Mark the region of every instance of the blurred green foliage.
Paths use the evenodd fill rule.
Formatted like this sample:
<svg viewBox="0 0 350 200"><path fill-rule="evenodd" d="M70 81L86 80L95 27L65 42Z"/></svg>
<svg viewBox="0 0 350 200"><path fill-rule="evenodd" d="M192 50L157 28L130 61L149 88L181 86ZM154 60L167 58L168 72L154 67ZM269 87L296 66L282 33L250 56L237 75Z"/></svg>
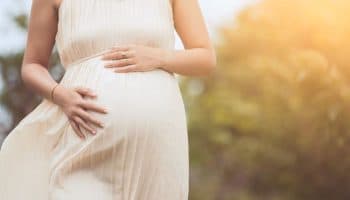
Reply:
<svg viewBox="0 0 350 200"><path fill-rule="evenodd" d="M350 200L350 161L347 157L350 153L350 86L350 55L350 25L350 1L314 0L265 0L243 10L232 24L220 28L221 39L217 42L218 68L212 76L206 78L186 79L182 85L189 117L191 169L191 199L210 200L276 200Z"/></svg>
<svg viewBox="0 0 350 200"><path fill-rule="evenodd" d="M232 24L223 26L220 30L220 40L217 41L218 69L208 78L184 78L181 84L188 116L191 168L190 200L350 200L350 178L347 172L350 168L350 159L346 158L350 151L350 113L350 77L350 55L350 27L348 23L350 19L350 2L345 0L262 0L242 11ZM0 55L0 66L4 89L0 95L1 103L12 115L12 120L14 125L37 105L40 99L24 86L20 78L20 69L23 52L11 55ZM57 81L62 74L59 68L57 52L54 52L50 68ZM27 28L26 16L19 16L14 19L20 27Z"/></svg>

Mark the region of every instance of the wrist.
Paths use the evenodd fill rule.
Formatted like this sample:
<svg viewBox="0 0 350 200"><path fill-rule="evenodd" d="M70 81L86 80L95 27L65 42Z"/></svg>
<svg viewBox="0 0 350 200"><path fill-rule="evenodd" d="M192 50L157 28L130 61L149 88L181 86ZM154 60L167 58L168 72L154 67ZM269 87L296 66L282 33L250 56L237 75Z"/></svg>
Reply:
<svg viewBox="0 0 350 200"><path fill-rule="evenodd" d="M52 91L52 102L58 105L63 105L64 103L64 94L66 94L65 89L62 85L58 84L54 91Z"/></svg>
<svg viewBox="0 0 350 200"><path fill-rule="evenodd" d="M50 101L54 102L54 96L55 88L56 90L59 85L57 82L52 88L50 91L50 95L49 100L52 100Z"/></svg>
<svg viewBox="0 0 350 200"><path fill-rule="evenodd" d="M173 53L173 51L169 49L165 49L162 51L162 55L160 56L161 60L160 68L162 68L166 70L167 70L170 65L170 61Z"/></svg>

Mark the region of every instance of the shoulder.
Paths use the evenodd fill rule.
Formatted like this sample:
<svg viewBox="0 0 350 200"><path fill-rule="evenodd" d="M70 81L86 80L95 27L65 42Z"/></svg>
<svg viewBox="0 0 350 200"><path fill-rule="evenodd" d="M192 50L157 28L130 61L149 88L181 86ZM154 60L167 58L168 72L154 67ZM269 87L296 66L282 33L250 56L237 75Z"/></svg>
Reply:
<svg viewBox="0 0 350 200"><path fill-rule="evenodd" d="M60 2L63 0L32 0L32 7L40 8L42 9L57 10L58 6L59 8Z"/></svg>

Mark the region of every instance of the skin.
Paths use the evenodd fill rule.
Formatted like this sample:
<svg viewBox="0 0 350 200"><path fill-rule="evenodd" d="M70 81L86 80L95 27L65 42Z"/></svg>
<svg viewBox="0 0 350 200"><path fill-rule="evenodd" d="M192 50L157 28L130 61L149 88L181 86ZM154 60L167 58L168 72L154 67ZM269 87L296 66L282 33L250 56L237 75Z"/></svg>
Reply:
<svg viewBox="0 0 350 200"><path fill-rule="evenodd" d="M58 9L62 0L33 0L29 22L27 42L21 69L21 75L22 79L27 86L38 94L58 105L64 112L67 116L72 127L77 135L83 139L86 137L81 129L84 129L95 136L97 127L103 127L102 123L96 119L88 112L89 110L101 113L107 114L108 110L90 100L97 97L91 89L83 87L67 88L61 85L56 87L53 94L54 99L51 99L51 90L58 84L49 73L48 69L50 57L55 43L55 37L57 32L58 16ZM112 47L102 58L105 62L105 67L110 68L117 73L125 73L135 71L144 71L153 70L158 68L186 76L205 76L210 74L216 67L216 58L214 49L210 42L209 35L197 0L172 0L174 22L175 28L183 43L185 48L184 50L169 50L132 44Z"/></svg>
<svg viewBox="0 0 350 200"><path fill-rule="evenodd" d="M108 68L112 68L116 72L147 71L159 68L186 76L205 76L211 73L216 66L216 58L215 51L210 42L209 34L207 30L203 16L201 12L199 4L197 0L173 0L173 16L175 25L175 29L183 43L185 50L166 50L162 49L130 44L131 45L116 46L109 52L104 55L103 59L107 61L105 65ZM122 56L124 53L125 57Z"/></svg>

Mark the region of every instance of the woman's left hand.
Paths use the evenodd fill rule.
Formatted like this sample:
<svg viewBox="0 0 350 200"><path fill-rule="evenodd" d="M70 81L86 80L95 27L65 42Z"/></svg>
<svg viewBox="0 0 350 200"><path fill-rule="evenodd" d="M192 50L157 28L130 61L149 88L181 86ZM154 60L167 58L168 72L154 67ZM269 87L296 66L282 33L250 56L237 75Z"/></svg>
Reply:
<svg viewBox="0 0 350 200"><path fill-rule="evenodd" d="M114 72L129 72L144 71L148 71L160 68L165 65L168 52L164 49L157 48L139 45L135 45L119 45L111 48L111 50L103 54L102 60L108 60L105 64L105 68L112 68Z"/></svg>

